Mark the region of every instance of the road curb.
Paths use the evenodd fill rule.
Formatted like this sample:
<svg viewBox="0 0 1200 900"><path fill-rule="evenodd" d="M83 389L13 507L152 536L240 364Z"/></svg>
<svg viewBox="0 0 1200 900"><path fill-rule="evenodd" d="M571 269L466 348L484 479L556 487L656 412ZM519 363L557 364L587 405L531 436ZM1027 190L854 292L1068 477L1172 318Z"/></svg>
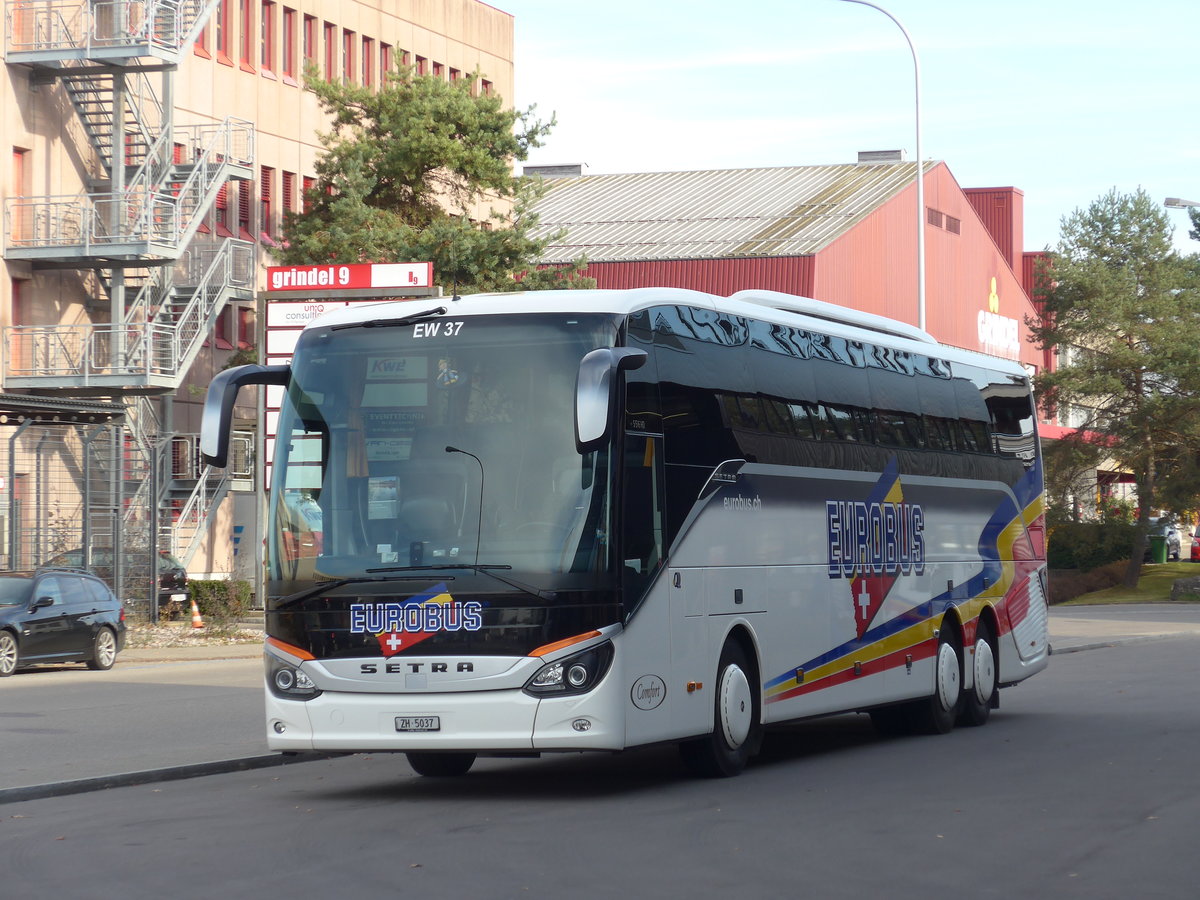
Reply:
<svg viewBox="0 0 1200 900"><path fill-rule="evenodd" d="M0 789L0 805L11 803L92 792L114 788L166 782L240 771L253 770L329 759L341 754L298 753L294 754L273 754L172 767L6 789Z"/></svg>
<svg viewBox="0 0 1200 900"><path fill-rule="evenodd" d="M1079 644L1072 644L1067 646L1057 647L1051 642L1050 649L1050 655L1059 655L1097 649L1109 648L1121 645L1143 643L1165 640L1175 637L1186 637L1192 635L1186 634L1154 634L1111 639Z"/></svg>

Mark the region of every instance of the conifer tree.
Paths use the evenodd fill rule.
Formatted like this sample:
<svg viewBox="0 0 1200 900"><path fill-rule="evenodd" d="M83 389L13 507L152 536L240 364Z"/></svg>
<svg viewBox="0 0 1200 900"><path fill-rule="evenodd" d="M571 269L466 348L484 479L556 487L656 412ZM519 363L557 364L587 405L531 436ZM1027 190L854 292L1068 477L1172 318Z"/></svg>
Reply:
<svg viewBox="0 0 1200 900"><path fill-rule="evenodd" d="M534 239L530 233L537 220L529 208L541 191L540 180L513 175L513 162L526 159L530 149L539 146L554 124L535 120L533 107L520 111L505 108L499 95L473 92L476 76L450 81L401 67L388 74L380 89L324 80L311 65L306 72L306 88L314 93L331 120L331 129L319 136L324 149L316 164L317 181L305 196L305 211L285 213L277 261L285 265L337 262L433 262L435 278L446 292L472 292L557 287L594 287L594 280L580 277L584 259L560 269L537 271L534 262L553 237Z"/></svg>
<svg viewBox="0 0 1200 900"><path fill-rule="evenodd" d="M1124 584L1136 587L1152 513L1160 507L1183 512L1197 504L1197 452L1200 448L1200 288L1196 256L1182 257L1173 251L1168 216L1143 190L1123 195L1114 190L1062 220L1060 241L1043 278L1044 310L1039 322L1031 323L1037 343L1059 351L1058 369L1037 379L1043 401L1054 407L1072 406L1084 414L1080 432L1120 468L1131 474L1138 494L1138 527Z"/></svg>

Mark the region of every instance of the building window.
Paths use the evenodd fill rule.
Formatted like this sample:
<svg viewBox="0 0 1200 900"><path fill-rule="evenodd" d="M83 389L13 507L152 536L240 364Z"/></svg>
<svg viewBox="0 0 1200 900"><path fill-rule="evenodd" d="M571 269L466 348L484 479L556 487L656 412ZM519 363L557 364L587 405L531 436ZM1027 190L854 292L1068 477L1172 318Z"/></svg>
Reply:
<svg viewBox="0 0 1200 900"><path fill-rule="evenodd" d="M231 5L234 0L220 0L220 4L216 11L215 20L215 49L218 62L227 65L233 65L230 54L231 32Z"/></svg>
<svg viewBox="0 0 1200 900"><path fill-rule="evenodd" d="M342 34L342 76L345 83L354 83L355 79L354 52L355 32L343 29Z"/></svg>
<svg viewBox="0 0 1200 900"><path fill-rule="evenodd" d="M214 343L217 348L227 350L233 349L233 344L230 338L231 334L230 322L233 312L233 307L227 307L218 314L214 324Z"/></svg>
<svg viewBox="0 0 1200 900"><path fill-rule="evenodd" d="M276 39L275 2L271 0L263 0L261 10L261 21L260 25L261 39L261 67L265 75L273 75L276 69L275 48Z"/></svg>
<svg viewBox="0 0 1200 900"><path fill-rule="evenodd" d="M363 87L371 87L374 82L374 39L363 36L361 44L361 61L362 81Z"/></svg>
<svg viewBox="0 0 1200 900"><path fill-rule="evenodd" d="M415 57L415 71L417 75L425 75L429 73L428 58L419 55Z"/></svg>
<svg viewBox="0 0 1200 900"><path fill-rule="evenodd" d="M281 197L280 197L282 212L287 213L295 211L295 173L284 171L282 173L281 190Z"/></svg>
<svg viewBox="0 0 1200 900"><path fill-rule="evenodd" d="M252 198L254 194L254 184L250 181L242 181L239 187L238 196L238 235L242 240L254 241L254 234L252 220L253 207Z"/></svg>
<svg viewBox="0 0 1200 900"><path fill-rule="evenodd" d="M274 179L274 169L262 165L260 184L260 220L261 226L260 239L265 243L271 246L277 246L274 237L274 225L272 217L272 209L271 198Z"/></svg>
<svg viewBox="0 0 1200 900"><path fill-rule="evenodd" d="M945 227L947 231L956 234L961 234L961 220L947 215L945 218Z"/></svg>
<svg viewBox="0 0 1200 900"><path fill-rule="evenodd" d="M451 83L457 82L461 77L461 71L456 68L449 68L449 79Z"/></svg>
<svg viewBox="0 0 1200 900"><path fill-rule="evenodd" d="M481 79L480 84L480 90L482 95L487 96L491 96L494 90L494 87L492 82L486 79Z"/></svg>
<svg viewBox="0 0 1200 900"><path fill-rule="evenodd" d="M251 0L240 0L240 17L241 33L239 61L243 71L254 72L253 61L253 37L255 33L253 18L254 6Z"/></svg>
<svg viewBox="0 0 1200 900"><path fill-rule="evenodd" d="M314 16L304 15L303 22L303 54L305 63L317 64L318 56L318 40L317 21Z"/></svg>
<svg viewBox="0 0 1200 900"><path fill-rule="evenodd" d="M432 63L432 74L436 77L441 79L444 75L444 68L443 64L436 61Z"/></svg>
<svg viewBox="0 0 1200 900"><path fill-rule="evenodd" d="M394 64L393 48L390 44L380 43L380 54L379 65L380 75L379 82L381 86L386 84L388 73L392 71Z"/></svg>
<svg viewBox="0 0 1200 900"><path fill-rule="evenodd" d="M294 83L296 72L295 52L296 48L296 11L285 7L283 11L283 41L281 51L281 72L287 82Z"/></svg>
<svg viewBox="0 0 1200 900"><path fill-rule="evenodd" d="M193 50L194 54L206 59L210 59L211 55L208 50L208 25L201 29L193 46Z"/></svg>
<svg viewBox="0 0 1200 900"><path fill-rule="evenodd" d="M310 209L310 197L316 185L316 181L314 177L310 176L304 176L302 183L303 188L302 203L301 203L303 212L308 212Z"/></svg>
<svg viewBox="0 0 1200 900"><path fill-rule="evenodd" d="M327 81L333 81L337 74L337 60L336 27L333 23L325 22L323 26L324 40L324 66L325 70L324 74Z"/></svg>
<svg viewBox="0 0 1200 900"><path fill-rule="evenodd" d="M236 306L237 326L237 349L249 349L253 347L255 338L254 319L254 309L248 306Z"/></svg>
<svg viewBox="0 0 1200 900"><path fill-rule="evenodd" d="M927 208L927 220L928 224L940 228L943 224L943 214L938 210L931 208Z"/></svg>
<svg viewBox="0 0 1200 900"><path fill-rule="evenodd" d="M214 225L217 236L224 237L232 237L233 233L230 227L229 212L229 182L222 184L218 192L214 206Z"/></svg>

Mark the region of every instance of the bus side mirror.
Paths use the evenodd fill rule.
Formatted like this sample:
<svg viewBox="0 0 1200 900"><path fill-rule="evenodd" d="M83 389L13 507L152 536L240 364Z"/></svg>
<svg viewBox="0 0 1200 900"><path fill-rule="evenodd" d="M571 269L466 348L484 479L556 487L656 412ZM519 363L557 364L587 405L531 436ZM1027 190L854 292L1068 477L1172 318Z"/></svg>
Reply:
<svg viewBox="0 0 1200 900"><path fill-rule="evenodd" d="M577 451L582 454L595 449L602 445L608 437L613 406L612 390L613 374L619 371L637 369L646 363L647 355L645 351L631 348L599 348L586 354L580 362L576 386L575 415L575 434Z"/></svg>
<svg viewBox="0 0 1200 900"><path fill-rule="evenodd" d="M223 370L213 378L208 389L203 410L200 446L203 459L209 466L224 467L227 463L228 447L231 430L233 409L239 387L248 384L275 385L286 386L290 373L290 367L285 365L278 366L245 365Z"/></svg>

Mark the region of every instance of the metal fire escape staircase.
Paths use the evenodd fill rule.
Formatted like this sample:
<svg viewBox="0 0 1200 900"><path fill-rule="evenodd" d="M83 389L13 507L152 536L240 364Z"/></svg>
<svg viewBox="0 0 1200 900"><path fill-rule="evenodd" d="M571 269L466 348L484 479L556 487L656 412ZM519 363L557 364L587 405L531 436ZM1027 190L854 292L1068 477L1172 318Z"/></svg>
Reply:
<svg viewBox="0 0 1200 900"><path fill-rule="evenodd" d="M29 67L31 83L41 92L59 91L75 111L79 149L85 156L84 191L72 196L12 197L5 211L5 258L30 261L35 269L81 269L92 282L91 321L47 326L12 326L6 329L10 354L3 389L120 398L127 404L133 455L141 456L141 468L160 477L143 479L127 508L132 516L154 507L171 538L168 546L187 562L207 529L208 517L228 488L228 479L198 468L178 472L179 444L195 439L165 432L148 398L177 392L224 307L232 299L253 299L254 244L230 238L214 242L197 234L226 182L253 178L254 132L252 123L230 117L221 122L185 126L174 123L174 73L220 0L9 0L6 9L6 62ZM189 487L187 499L176 505L176 472Z"/></svg>

